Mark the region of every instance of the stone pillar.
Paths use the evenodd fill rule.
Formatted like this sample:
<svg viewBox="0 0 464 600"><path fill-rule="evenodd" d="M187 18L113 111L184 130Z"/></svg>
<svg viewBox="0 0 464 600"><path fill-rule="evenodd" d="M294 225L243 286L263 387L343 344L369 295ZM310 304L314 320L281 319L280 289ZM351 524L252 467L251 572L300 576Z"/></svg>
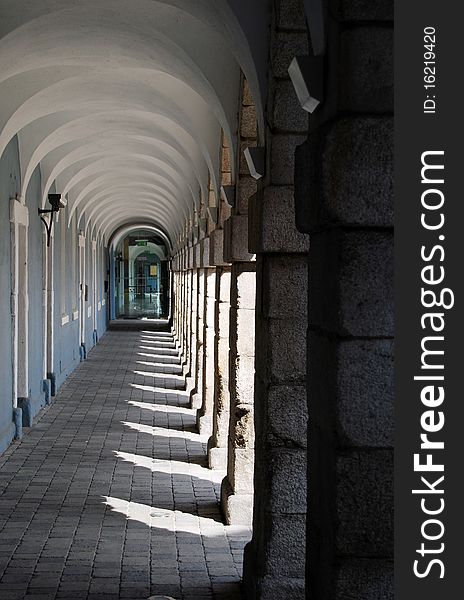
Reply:
<svg viewBox="0 0 464 600"><path fill-rule="evenodd" d="M213 432L208 444L209 468L225 470L227 466L227 454L230 413L229 368L229 356L230 350L229 335L231 271L228 267L218 267L216 277L216 296L215 325L215 369L216 373L214 395Z"/></svg>
<svg viewBox="0 0 464 600"><path fill-rule="evenodd" d="M317 491L308 497L308 590L310 597L337 600L356 598L367 600L390 600L394 597L393 582L393 199L393 2L381 2L363 4L344 2L332 2L325 88L333 90L330 101L312 116L312 132L307 142L298 150L296 165L296 194L299 229L311 234L309 266L308 407L309 411L308 450L308 488Z"/></svg>
<svg viewBox="0 0 464 600"><path fill-rule="evenodd" d="M183 365L185 365L187 358L187 331L188 309L187 300L188 294L187 283L187 271L185 262L184 253L183 254L182 267L182 271L181 275L182 279L182 290L181 301L182 305L181 310L182 317L181 328L181 333L180 348L182 360Z"/></svg>
<svg viewBox="0 0 464 600"><path fill-rule="evenodd" d="M192 314L192 271L188 268L186 263L185 269L186 285L185 309L186 313L185 318L185 355L184 374L188 376L191 372L191 336Z"/></svg>
<svg viewBox="0 0 464 600"><path fill-rule="evenodd" d="M175 299L174 308L174 330L177 338L179 341L180 329L180 306L179 283L180 273L181 255L182 254L178 253L174 262L175 266L174 277L174 295Z"/></svg>
<svg viewBox="0 0 464 600"><path fill-rule="evenodd" d="M191 393L191 403L193 407L195 401L194 396L196 392L197 376L198 344L197 340L198 332L198 287L199 283L198 278L198 270L191 268L191 284L192 288L191 297L191 317L190 340L191 355L190 358L190 368L189 375L187 378L187 388Z"/></svg>
<svg viewBox="0 0 464 600"><path fill-rule="evenodd" d="M256 265L252 263L234 263L231 271L230 324L230 395L231 401L228 446L227 474L222 483L221 494L222 506L228 524L251 526L253 502L254 450L255 435L254 430L254 405L255 319L256 289Z"/></svg>
<svg viewBox="0 0 464 600"><path fill-rule="evenodd" d="M200 434L210 436L212 432L212 424L214 401L215 369L214 358L215 322L216 288L216 268L203 268L204 278L204 315L203 360L202 367L203 375L202 396L202 404L197 413L197 424Z"/></svg>
<svg viewBox="0 0 464 600"><path fill-rule="evenodd" d="M253 539L245 548L244 579L247 599L303 600L305 596L307 477L306 331L307 327L307 256L309 249L309 237L298 232L295 223L294 190L294 150L307 138L308 118L300 107L288 76L288 67L294 56L308 54L308 39L303 3L276 0L271 37L271 77L269 82L268 115L269 129L266 136L267 164L261 187L248 209L250 224L250 250L257 253L255 420L256 428L253 530Z"/></svg>
<svg viewBox="0 0 464 600"><path fill-rule="evenodd" d="M195 382L194 394L192 396L192 408L201 409L203 399L202 397L204 374L204 355L205 315L205 269L198 268L196 270L198 282L196 326L196 335L193 343L196 345L196 349Z"/></svg>

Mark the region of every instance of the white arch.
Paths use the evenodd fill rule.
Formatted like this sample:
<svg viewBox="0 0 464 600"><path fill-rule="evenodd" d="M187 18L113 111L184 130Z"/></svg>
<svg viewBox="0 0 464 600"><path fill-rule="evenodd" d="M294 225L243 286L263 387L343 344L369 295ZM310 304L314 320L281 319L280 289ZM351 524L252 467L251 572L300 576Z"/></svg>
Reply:
<svg viewBox="0 0 464 600"><path fill-rule="evenodd" d="M250 34L251 12L259 12L260 27L266 26L268 15L267 0L255 0L253 10L241 0L138 0L128 8L126 0L46 0L23 3L19 12L16 0L0 0L0 154L14 135L19 134L24 196L33 173L40 163L42 175L42 206L55 181L57 192L69 194L70 217L78 210L79 225L84 218L86 227L103 236L122 219L142 217L161 224L174 237L180 232L202 197L207 200L209 182L217 197L219 189L221 129L229 140L232 170L237 162L235 158L240 68L245 72L256 103L260 134L264 133L261 97L264 69L260 72L262 50ZM129 209L123 202L130 188L133 192Z"/></svg>

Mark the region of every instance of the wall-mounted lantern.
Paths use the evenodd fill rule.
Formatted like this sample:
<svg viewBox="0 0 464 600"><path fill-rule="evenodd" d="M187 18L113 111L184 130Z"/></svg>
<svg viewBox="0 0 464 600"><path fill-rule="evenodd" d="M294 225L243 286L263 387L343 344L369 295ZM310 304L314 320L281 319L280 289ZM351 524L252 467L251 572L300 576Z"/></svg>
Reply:
<svg viewBox="0 0 464 600"><path fill-rule="evenodd" d="M316 108L324 100L324 56L304 56L302 57L294 57L288 69L289 74L302 109L312 114Z"/></svg>
<svg viewBox="0 0 464 600"><path fill-rule="evenodd" d="M67 205L67 201L65 197L61 194L48 194L48 200L52 208L50 209L43 209L39 208L38 213L40 217L46 228L47 234L47 247L51 246L50 245L51 235L53 223L53 215L59 212L59 210ZM49 223L42 215L45 214L49 214L51 215Z"/></svg>
<svg viewBox="0 0 464 600"><path fill-rule="evenodd" d="M249 171L252 177L257 180L261 179L264 175L265 171L265 152L264 147L248 147L244 150L244 154L248 167Z"/></svg>

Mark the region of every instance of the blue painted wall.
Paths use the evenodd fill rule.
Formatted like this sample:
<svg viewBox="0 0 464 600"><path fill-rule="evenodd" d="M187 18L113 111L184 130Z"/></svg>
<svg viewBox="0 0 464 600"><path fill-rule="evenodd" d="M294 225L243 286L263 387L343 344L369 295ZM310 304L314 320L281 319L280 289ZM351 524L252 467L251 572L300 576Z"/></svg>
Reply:
<svg viewBox="0 0 464 600"><path fill-rule="evenodd" d="M21 173L17 137L8 146L0 160L0 384L0 454L12 441L15 431L13 423L12 373L13 358L12 353L10 246L10 200L21 192ZM79 318L73 320L73 312L80 309L78 293L79 287L78 243L77 220L73 219L71 226L67 228L68 208L60 212L60 220L65 219L64 242L62 244L62 228L59 222L54 222L54 368L57 390L80 362ZM37 212L42 192L40 166L34 173L26 194L26 204L29 210L28 248L29 308L28 320L29 330L29 396L35 417L45 405L43 362L44 346L43 336L44 320L43 295L43 226ZM107 278L108 252L101 245L97 247L97 302L94 307L92 252L92 240L87 235L86 246L86 282L89 287L89 298L84 315L87 353L94 347L94 326L93 315L96 310L98 339L103 336L107 328L108 294L104 294L104 282ZM98 303L106 298L106 303L98 312ZM88 318L87 307L92 305L92 316ZM69 316L69 322L62 323L63 314ZM85 224L82 220L79 228L84 229ZM60 261L63 250L64 264ZM62 287L64 291L64 307L63 300Z"/></svg>
<svg viewBox="0 0 464 600"><path fill-rule="evenodd" d="M13 405L12 398L12 350L11 341L12 337L10 299L11 289L10 260L10 199L20 193L20 178L18 144L15 137L7 147L0 161L0 337L1 341L0 380L0 453L4 450L12 440L14 433L12 418Z"/></svg>
<svg viewBox="0 0 464 600"><path fill-rule="evenodd" d="M32 403L32 408L34 417L45 405L45 396L43 390L43 356L44 352L43 335L44 320L43 305L43 226L38 216L38 200L41 196L41 180L40 169L37 168L32 177L26 196L26 204L29 210L29 219L28 242L29 246L28 257L29 311L28 317L29 325L29 398Z"/></svg>

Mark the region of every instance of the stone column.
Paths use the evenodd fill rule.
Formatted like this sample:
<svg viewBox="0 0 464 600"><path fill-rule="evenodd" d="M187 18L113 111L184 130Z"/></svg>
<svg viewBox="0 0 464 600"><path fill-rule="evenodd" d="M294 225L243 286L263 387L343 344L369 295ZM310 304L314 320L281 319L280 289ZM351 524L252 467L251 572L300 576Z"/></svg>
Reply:
<svg viewBox="0 0 464 600"><path fill-rule="evenodd" d="M192 271L188 267L186 262L185 270L186 284L185 311L186 309L185 322L185 353L184 374L188 376L191 372L191 338L192 304Z"/></svg>
<svg viewBox="0 0 464 600"><path fill-rule="evenodd" d="M203 357L202 372L203 370L202 403L201 407L197 413L197 424L200 434L210 436L212 432L212 424L214 401L215 367L214 362L215 316L216 294L216 268L204 268L204 320Z"/></svg>
<svg viewBox="0 0 464 600"><path fill-rule="evenodd" d="M181 259L181 255L179 252L176 256L174 263L175 267L174 276L174 295L175 299L174 308L175 309L174 316L174 328L177 339L179 340L180 324L180 306L179 285L180 269Z"/></svg>
<svg viewBox="0 0 464 600"><path fill-rule="evenodd" d="M229 358L230 350L229 335L231 272L229 267L218 267L216 277L216 293L215 328L215 368L216 372L214 394L213 433L208 443L208 453L209 467L213 469L227 469L227 454L230 413L229 368Z"/></svg>
<svg viewBox="0 0 464 600"><path fill-rule="evenodd" d="M344 2L331 3L332 18L337 21L330 24L325 88L333 90L330 101L312 116L312 132L307 142L298 150L296 166L296 194L299 229L311 234L309 265L308 405L309 413L308 450L309 454L308 480L310 489L317 491L308 497L308 591L311 597L335 600L358 598L365 600L390 600L394 597L393 578L393 219L393 8L391 1L362 4Z"/></svg>
<svg viewBox="0 0 464 600"><path fill-rule="evenodd" d="M236 525L251 525L253 501L254 451L255 436L254 431L254 378L256 279L256 267L254 263L236 263L232 265L231 276L230 317L230 374L230 393L231 401L228 444L227 474L222 483L221 494L222 506L228 523Z"/></svg>
<svg viewBox="0 0 464 600"><path fill-rule="evenodd" d="M186 362L187 348L187 325L188 313L187 298L188 294L187 285L187 271L185 261L184 253L183 252L182 269L182 293L181 300L182 306L181 308L182 314L181 331L180 348L183 366Z"/></svg>
<svg viewBox="0 0 464 600"><path fill-rule="evenodd" d="M191 310L191 322L190 345L191 350L189 375L187 378L187 390L191 392L191 397L190 399L192 407L195 401L194 396L196 392L197 376L198 344L197 338L198 334L198 286L199 288L198 271L192 267L191 272L192 291L191 295L192 299Z"/></svg>
<svg viewBox="0 0 464 600"><path fill-rule="evenodd" d="M196 338L194 342L196 349L195 382L194 393L191 400L192 408L200 409L202 405L202 397L204 373L204 355L205 315L205 271L201 268L196 269L198 281L197 309ZM199 244L195 249L195 264L199 266Z"/></svg>
<svg viewBox="0 0 464 600"><path fill-rule="evenodd" d="M294 56L308 54L308 39L303 3L276 0L271 37L271 77L269 82L266 172L260 190L249 207L250 231L250 249L257 254L256 374L255 383L255 421L256 425L255 498L252 541L245 549L244 580L247 598L272 600L302 600L306 597L305 586L307 489L306 485L307 473L306 331L307 327L307 256L309 248L309 237L298 232L295 223L294 190L294 151L307 137L308 117L300 107L288 76L288 67Z"/></svg>

